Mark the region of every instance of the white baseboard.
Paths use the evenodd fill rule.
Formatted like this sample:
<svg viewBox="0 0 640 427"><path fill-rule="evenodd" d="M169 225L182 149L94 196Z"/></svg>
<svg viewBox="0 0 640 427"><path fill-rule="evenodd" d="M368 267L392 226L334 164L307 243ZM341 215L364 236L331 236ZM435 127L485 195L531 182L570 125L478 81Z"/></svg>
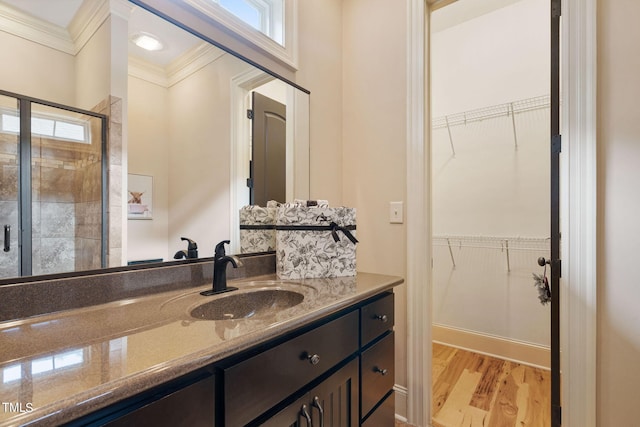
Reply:
<svg viewBox="0 0 640 427"><path fill-rule="evenodd" d="M529 343L516 341L471 331L434 324L432 326L432 338L434 342L495 357L543 369L550 370L550 348Z"/></svg>
<svg viewBox="0 0 640 427"><path fill-rule="evenodd" d="M395 418L398 420L407 423L407 401L408 389L395 383L394 387L395 403Z"/></svg>

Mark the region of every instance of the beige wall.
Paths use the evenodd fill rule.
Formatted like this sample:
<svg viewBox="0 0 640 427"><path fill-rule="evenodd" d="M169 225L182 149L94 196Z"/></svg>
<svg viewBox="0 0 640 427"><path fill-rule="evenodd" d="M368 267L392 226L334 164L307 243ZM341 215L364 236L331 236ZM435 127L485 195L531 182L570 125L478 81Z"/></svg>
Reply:
<svg viewBox="0 0 640 427"><path fill-rule="evenodd" d="M640 222L638 218L640 199L638 188L640 181L640 119L638 103L640 96L640 28L637 24L637 18L640 14L640 3L636 0L599 0L598 5L598 123L598 260L598 277L597 414L598 426L636 426L640 417L637 386L640 381L640 275L637 265L640 252Z"/></svg>
<svg viewBox="0 0 640 427"><path fill-rule="evenodd" d="M170 247L177 249L183 247L181 243L175 242L170 246L168 240L168 203L169 159L169 136L168 89L135 77L129 77L128 104L128 173L153 176L153 221L139 220L128 221L127 240L127 261L155 258L171 259ZM129 194L125 193L122 197L129 198Z"/></svg>
<svg viewBox="0 0 640 427"><path fill-rule="evenodd" d="M344 0L343 5L343 103L343 203L357 208L358 244L358 270L370 272L406 276L406 235L405 224L389 224L389 201L406 201L406 185L406 3L395 0ZM406 285L396 288L396 383L406 387Z"/></svg>
<svg viewBox="0 0 640 427"><path fill-rule="evenodd" d="M75 105L75 56L52 49L5 32L0 31L0 45L6 58L0 67L0 89L49 101L67 105Z"/></svg>
<svg viewBox="0 0 640 427"><path fill-rule="evenodd" d="M322 1L299 1L299 69L295 77L297 83L310 91L310 198L315 199L327 199L331 205L339 205L343 203L342 184L343 155L342 150L342 123L343 119L342 108L343 87L342 72L343 68L342 23L342 0L324 0Z"/></svg>

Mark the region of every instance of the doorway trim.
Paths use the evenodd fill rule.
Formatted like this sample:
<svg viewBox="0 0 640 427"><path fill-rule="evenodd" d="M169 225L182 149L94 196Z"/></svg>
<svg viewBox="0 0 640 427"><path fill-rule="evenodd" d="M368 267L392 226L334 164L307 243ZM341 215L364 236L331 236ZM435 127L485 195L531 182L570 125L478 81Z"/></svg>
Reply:
<svg viewBox="0 0 640 427"><path fill-rule="evenodd" d="M564 267L561 282L562 299L561 314L562 390L563 426L595 427L596 423L596 256L597 168L596 119L596 87L597 19L596 0L562 0L562 31L561 48L563 101L562 106L561 202L563 239L561 246ZM430 131L424 124L430 122L429 103L429 52L426 44L431 0L407 0L407 166L407 212L407 314L408 318L407 355L407 420L418 426L429 426L431 417L431 310L423 310L431 304L431 229L430 148Z"/></svg>

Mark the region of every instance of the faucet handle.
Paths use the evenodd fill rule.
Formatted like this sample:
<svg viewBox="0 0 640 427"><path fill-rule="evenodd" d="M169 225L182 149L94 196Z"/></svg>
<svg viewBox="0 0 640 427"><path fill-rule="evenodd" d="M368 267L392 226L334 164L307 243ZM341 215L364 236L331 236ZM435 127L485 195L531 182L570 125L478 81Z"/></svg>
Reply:
<svg viewBox="0 0 640 427"><path fill-rule="evenodd" d="M197 243L193 240L185 237L181 237L182 242L183 241L187 241L188 243L188 247L186 253L186 258L197 258L198 256L198 250Z"/></svg>
<svg viewBox="0 0 640 427"><path fill-rule="evenodd" d="M225 256L226 254L225 248L224 245L226 244L230 244L230 240L224 240L220 242L215 246L215 254L213 258L218 259Z"/></svg>

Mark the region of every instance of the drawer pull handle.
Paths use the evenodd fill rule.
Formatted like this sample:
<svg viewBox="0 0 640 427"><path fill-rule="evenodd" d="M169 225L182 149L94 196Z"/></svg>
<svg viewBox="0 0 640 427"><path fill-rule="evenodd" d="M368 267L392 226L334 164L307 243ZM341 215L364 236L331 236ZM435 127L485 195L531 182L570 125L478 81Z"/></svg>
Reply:
<svg viewBox="0 0 640 427"><path fill-rule="evenodd" d="M317 365L320 361L320 356L317 354L307 354L307 360L313 365Z"/></svg>
<svg viewBox="0 0 640 427"><path fill-rule="evenodd" d="M387 369L381 369L376 366L375 368L374 366L374 372L379 373L383 376L387 375L388 372Z"/></svg>
<svg viewBox="0 0 640 427"><path fill-rule="evenodd" d="M9 225L4 225L4 252L9 252L11 248L10 247L10 242L11 226Z"/></svg>
<svg viewBox="0 0 640 427"><path fill-rule="evenodd" d="M307 409L307 405L305 404L303 404L301 408L301 410L300 414L305 418L307 423L307 427L312 427L312 420L310 415Z"/></svg>
<svg viewBox="0 0 640 427"><path fill-rule="evenodd" d="M384 314L382 315L375 315L375 319L379 320L383 323L386 323L388 320L388 316Z"/></svg>
<svg viewBox="0 0 640 427"><path fill-rule="evenodd" d="M324 411L320 403L318 396L315 396L313 400L312 406L318 409L319 413L319 415L320 427L324 427Z"/></svg>

